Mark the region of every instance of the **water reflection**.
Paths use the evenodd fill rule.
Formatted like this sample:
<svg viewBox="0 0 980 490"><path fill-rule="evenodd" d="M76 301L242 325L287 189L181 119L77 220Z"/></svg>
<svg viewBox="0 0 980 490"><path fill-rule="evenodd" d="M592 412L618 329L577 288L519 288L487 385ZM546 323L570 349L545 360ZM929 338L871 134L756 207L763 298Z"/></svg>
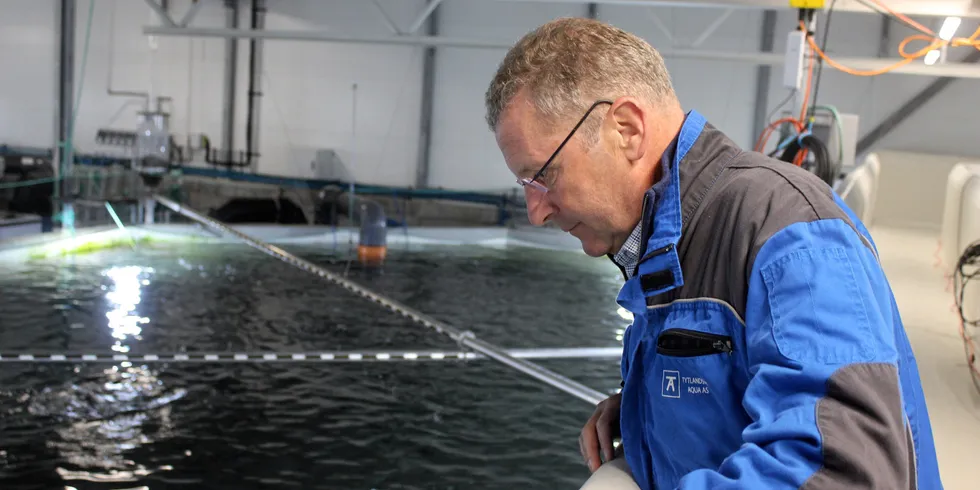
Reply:
<svg viewBox="0 0 980 490"><path fill-rule="evenodd" d="M32 403L33 411L60 415L69 418L68 424L55 429L59 437L47 445L56 449L68 466L56 468L64 481L133 482L156 471L173 469L167 465L151 468L130 459L132 450L171 437L173 430L170 403L183 397L187 392L182 389L168 391L155 372L146 366L134 366L129 362L107 368L89 380L73 383L59 390L48 390ZM144 328L151 320L138 312L144 287L149 285L153 269L136 266L117 266L102 272L111 283L103 287L109 308L106 314L107 325L115 342L111 349L125 354L130 351L132 341L139 341Z"/></svg>
<svg viewBox="0 0 980 490"><path fill-rule="evenodd" d="M141 300L142 287L150 284L148 277L154 271L136 266L112 267L102 274L113 281L112 288L106 293L106 298L111 308L106 314L108 325L112 335L118 341L112 346L112 350L124 353L129 352L129 347L121 343L131 337L139 340L142 332L142 326L150 322L149 318L140 316L136 310Z"/></svg>

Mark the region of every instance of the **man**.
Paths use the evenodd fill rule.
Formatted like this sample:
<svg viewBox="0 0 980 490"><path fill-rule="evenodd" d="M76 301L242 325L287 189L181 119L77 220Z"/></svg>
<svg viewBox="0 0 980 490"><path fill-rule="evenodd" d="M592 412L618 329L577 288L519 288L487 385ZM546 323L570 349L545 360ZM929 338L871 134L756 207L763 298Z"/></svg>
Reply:
<svg viewBox="0 0 980 490"><path fill-rule="evenodd" d="M897 489L941 487L931 429L915 360L869 233L825 183L803 169L740 148L695 111L683 113L660 55L640 38L592 19L559 19L530 32L507 53L486 94L487 118L507 165L525 189L529 218L534 225L551 223L579 239L587 255L612 257L627 279L616 301L635 316L624 337L622 392L601 403L581 433L580 446L590 470L613 458L613 439L620 435L628 467L640 488Z"/></svg>

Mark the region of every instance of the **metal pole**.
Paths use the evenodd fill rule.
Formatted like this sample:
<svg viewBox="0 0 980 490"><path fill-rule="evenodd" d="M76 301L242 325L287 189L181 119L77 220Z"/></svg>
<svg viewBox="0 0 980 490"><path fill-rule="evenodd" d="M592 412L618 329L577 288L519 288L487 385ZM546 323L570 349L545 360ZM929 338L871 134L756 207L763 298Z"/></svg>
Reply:
<svg viewBox="0 0 980 490"><path fill-rule="evenodd" d="M531 362L513 357L502 349L478 339L471 331L461 331L447 324L426 315L396 301L374 292L356 283L291 254L279 248L246 235L218 221L200 214L160 195L153 195L157 202L186 217L216 231L232 235L253 247L296 267L319 276L356 294L372 301L414 321L449 336L463 346L468 348L585 401L597 404L608 397L604 394Z"/></svg>
<svg viewBox="0 0 980 490"><path fill-rule="evenodd" d="M766 118L768 109L772 67L767 65L761 65L757 67L756 80L756 89L752 139L757 138L765 129L768 124ZM763 15L763 23L760 44L761 52L768 53L773 51L775 28L777 20L777 12L773 10L766 10Z"/></svg>
<svg viewBox="0 0 980 490"><path fill-rule="evenodd" d="M420 136L416 173L416 188L428 188L431 151L431 137L434 102L435 69L436 57L436 47L424 47L422 72L422 95L420 117ZM429 14L427 29L427 35L434 37L438 35L439 12L437 8ZM437 0L429 0L430 5Z"/></svg>
<svg viewBox="0 0 980 490"><path fill-rule="evenodd" d="M248 84L248 116L246 132L247 158L250 169L254 172L258 164L259 148L261 96L261 80L263 69L263 41L259 39L252 39L250 43L249 66L250 70ZM266 9L264 0L252 0L251 17L251 26L253 30L264 30Z"/></svg>
<svg viewBox="0 0 980 490"><path fill-rule="evenodd" d="M52 166L57 179L54 188L54 198L52 210L55 215L62 209L62 229L71 232L74 228L74 215L72 205L66 202L62 207L61 201L70 195L70 184L68 178L73 160L73 144L71 140L74 103L74 66L76 7L75 0L60 0L56 9L58 32L57 80L57 124L55 134L57 139L54 146Z"/></svg>
<svg viewBox="0 0 980 490"><path fill-rule="evenodd" d="M238 40L234 38L227 38L225 45L224 88L224 104L222 116L222 131L221 148L226 154L214 156L220 161L230 161L234 151L235 113L235 103L237 84L237 54ZM239 15L237 0L226 0L225 4L226 12L226 27L231 30L237 30Z"/></svg>
<svg viewBox="0 0 980 490"><path fill-rule="evenodd" d="M587 4L587 18L595 20L598 19L598 4L594 3L595 2L591 2Z"/></svg>

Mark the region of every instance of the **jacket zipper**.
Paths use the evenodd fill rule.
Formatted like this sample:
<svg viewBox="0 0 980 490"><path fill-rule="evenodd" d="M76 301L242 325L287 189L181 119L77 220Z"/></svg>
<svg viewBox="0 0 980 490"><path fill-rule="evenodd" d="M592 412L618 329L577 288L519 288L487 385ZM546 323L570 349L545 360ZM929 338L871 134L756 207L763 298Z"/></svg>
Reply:
<svg viewBox="0 0 980 490"><path fill-rule="evenodd" d="M730 355L733 351L732 337L684 329L670 329L662 332L657 338L657 353L675 357L695 357L721 353Z"/></svg>
<svg viewBox="0 0 980 490"><path fill-rule="evenodd" d="M671 243L667 245L649 252L649 253L645 254L639 262L642 262L650 258L664 254L669 252L674 249L675 244Z"/></svg>

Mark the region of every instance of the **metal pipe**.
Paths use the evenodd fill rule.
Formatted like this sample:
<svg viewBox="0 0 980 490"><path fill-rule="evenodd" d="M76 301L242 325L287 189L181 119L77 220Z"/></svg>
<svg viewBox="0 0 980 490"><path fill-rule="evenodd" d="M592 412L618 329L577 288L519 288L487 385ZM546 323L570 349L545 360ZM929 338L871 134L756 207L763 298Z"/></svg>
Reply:
<svg viewBox="0 0 980 490"><path fill-rule="evenodd" d="M220 148L225 152L224 156L216 155L218 161L230 161L234 150L235 116L235 104L237 85L237 55L238 40L232 37L228 37L225 44L224 89L224 105L222 115L222 135ZM226 0L225 4L226 10L226 24L227 30L237 30L239 20L238 0Z"/></svg>
<svg viewBox="0 0 980 490"><path fill-rule="evenodd" d="M761 65L756 68L756 89L753 120L753 130L752 135L760 135L769 124L766 118L768 109L772 66ZM763 15L763 21L760 45L760 52L772 52L773 48L775 28L777 20L777 12L773 10L766 10Z"/></svg>
<svg viewBox="0 0 980 490"><path fill-rule="evenodd" d="M200 214L160 195L153 195L157 202L186 217L216 231L232 235L259 250L301 269L319 276L358 295L425 326L447 335L464 347L468 348L587 402L597 404L608 397L604 394L531 362L513 357L502 349L478 339L471 331L462 331L391 299L374 292L356 283L278 248L240 232L218 221Z"/></svg>
<svg viewBox="0 0 980 490"><path fill-rule="evenodd" d="M260 120L261 98L261 81L263 69L263 40L253 38L250 42L249 65L248 96L246 130L246 142L248 167L254 171L258 164L259 150ZM252 0L251 17L251 27L255 32L264 29L266 8L264 0Z"/></svg>
<svg viewBox="0 0 980 490"><path fill-rule="evenodd" d="M73 142L70 137L73 133L75 50L76 2L72 0L59 0L56 9L58 32L56 74L58 82L56 86L56 129L54 133L57 139L54 148L52 165L55 177L53 213L57 214L62 208L61 202L70 195L70 183L68 178L71 174L71 167L73 163ZM62 228L74 232L74 215L72 205L66 201L63 205Z"/></svg>
<svg viewBox="0 0 980 490"><path fill-rule="evenodd" d="M431 159L431 148L433 119L436 60L437 53L435 47L425 47L423 54L421 106L420 111L420 125L419 142L416 172L416 188L428 188ZM439 27L439 10L435 9L430 14L426 28L428 37L438 37ZM428 0L430 5L437 3L437 0Z"/></svg>
<svg viewBox="0 0 980 490"><path fill-rule="evenodd" d="M145 35L206 37L326 42L360 44L403 45L487 49L510 49L512 43L471 39L434 36L377 37L344 35L331 32L318 31L265 30L259 31L212 28L173 28L146 26L143 30ZM680 58L751 63L760 65L781 66L784 62L784 55L776 53L744 53L728 51L674 48L661 50L661 55L667 58ZM960 63L948 63L929 66L921 63L910 63L893 69L890 73L933 76L947 76L957 78L980 78L980 67L974 64ZM894 65L902 60L861 57L835 57L836 61L857 70L876 70Z"/></svg>

